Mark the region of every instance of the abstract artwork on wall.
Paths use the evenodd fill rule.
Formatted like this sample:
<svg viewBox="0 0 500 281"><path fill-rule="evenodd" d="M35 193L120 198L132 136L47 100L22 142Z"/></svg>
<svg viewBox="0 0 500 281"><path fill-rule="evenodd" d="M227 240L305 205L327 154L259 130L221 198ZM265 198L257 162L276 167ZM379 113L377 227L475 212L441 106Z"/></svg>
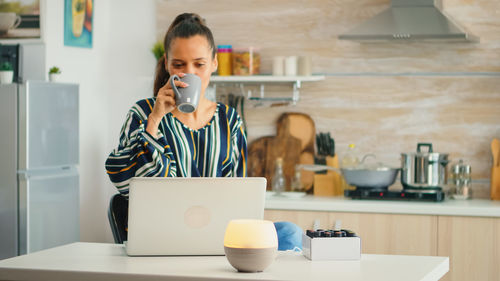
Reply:
<svg viewBox="0 0 500 281"><path fill-rule="evenodd" d="M8 1L4 0L0 0L0 40L5 39L40 39L40 5L39 0Z"/></svg>
<svg viewBox="0 0 500 281"><path fill-rule="evenodd" d="M64 45L87 48L92 48L93 19L93 12L94 0L65 0L64 11Z"/></svg>

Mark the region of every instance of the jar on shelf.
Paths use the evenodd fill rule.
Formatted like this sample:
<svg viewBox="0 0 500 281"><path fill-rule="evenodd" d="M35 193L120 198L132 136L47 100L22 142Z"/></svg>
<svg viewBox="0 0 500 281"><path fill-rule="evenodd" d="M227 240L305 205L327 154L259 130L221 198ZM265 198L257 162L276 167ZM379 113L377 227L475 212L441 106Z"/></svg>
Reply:
<svg viewBox="0 0 500 281"><path fill-rule="evenodd" d="M260 73L260 55L257 48L251 47L244 48L235 48L233 51L233 61L232 65L233 69L233 75L256 75Z"/></svg>
<svg viewBox="0 0 500 281"><path fill-rule="evenodd" d="M230 45L218 45L217 48L218 71L218 75L224 76L228 76L232 74L232 46Z"/></svg>

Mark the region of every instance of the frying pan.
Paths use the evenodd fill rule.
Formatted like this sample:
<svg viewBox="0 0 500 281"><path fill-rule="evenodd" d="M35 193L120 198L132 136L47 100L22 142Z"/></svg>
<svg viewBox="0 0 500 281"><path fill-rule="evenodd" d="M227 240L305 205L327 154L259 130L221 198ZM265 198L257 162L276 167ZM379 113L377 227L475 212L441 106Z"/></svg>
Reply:
<svg viewBox="0 0 500 281"><path fill-rule="evenodd" d="M317 172L327 170L331 170L342 174L347 183L358 188L367 189L386 189L395 182L397 176L400 169L398 168L381 167L371 168L342 168L340 169L324 165L302 164L298 164L295 169L302 169Z"/></svg>

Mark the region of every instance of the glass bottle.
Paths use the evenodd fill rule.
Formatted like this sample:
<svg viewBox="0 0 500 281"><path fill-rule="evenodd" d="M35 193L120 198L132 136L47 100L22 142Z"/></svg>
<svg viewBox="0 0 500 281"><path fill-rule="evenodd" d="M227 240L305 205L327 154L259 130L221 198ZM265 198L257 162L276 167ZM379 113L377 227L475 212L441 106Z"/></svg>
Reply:
<svg viewBox="0 0 500 281"><path fill-rule="evenodd" d="M278 195L282 192L286 191L285 190L285 179L283 171L283 159L281 158L277 158L275 164L275 170L274 175L272 181L272 191L273 191Z"/></svg>
<svg viewBox="0 0 500 281"><path fill-rule="evenodd" d="M292 180L291 185L291 191L297 192L301 192L303 191L301 179L301 173L300 169L296 169L295 172L295 174Z"/></svg>
<svg viewBox="0 0 500 281"><path fill-rule="evenodd" d="M359 164L359 160L356 149L355 144L349 144L349 145L348 149L343 158L341 162L341 168L354 168L358 166Z"/></svg>

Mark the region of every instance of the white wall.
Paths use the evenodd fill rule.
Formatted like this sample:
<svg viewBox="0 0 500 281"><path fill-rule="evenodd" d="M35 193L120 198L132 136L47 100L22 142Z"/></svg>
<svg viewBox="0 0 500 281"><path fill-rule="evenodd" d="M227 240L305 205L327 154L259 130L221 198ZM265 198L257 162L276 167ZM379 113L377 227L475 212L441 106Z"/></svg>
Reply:
<svg viewBox="0 0 500 281"><path fill-rule="evenodd" d="M128 108L138 99L151 95L151 82L155 64L154 58L150 52L150 48L155 40L155 30L154 1L115 0L94 2L93 45L91 49L64 46L63 25L64 0L45 0L41 2L43 17L43 35L46 46L46 67L59 66L62 70L61 81L78 83L80 87L80 210L81 241L96 242L113 242L107 219L107 209L110 196L116 192L105 173L104 162L111 149L118 143L119 131Z"/></svg>

